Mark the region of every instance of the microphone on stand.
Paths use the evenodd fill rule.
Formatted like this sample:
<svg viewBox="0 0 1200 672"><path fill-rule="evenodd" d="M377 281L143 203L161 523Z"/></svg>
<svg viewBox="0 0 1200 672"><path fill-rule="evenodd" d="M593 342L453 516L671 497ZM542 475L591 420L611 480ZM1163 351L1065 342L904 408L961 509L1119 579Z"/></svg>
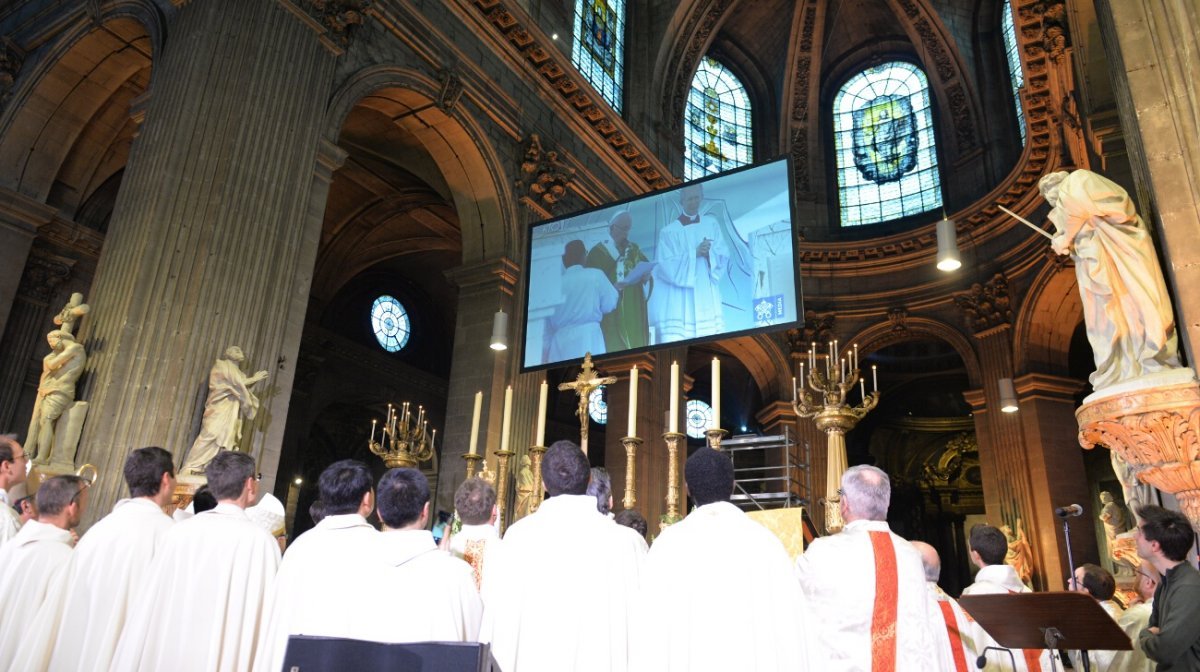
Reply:
<svg viewBox="0 0 1200 672"><path fill-rule="evenodd" d="M1060 518L1076 517L1083 515L1083 508L1078 504L1071 504L1063 507L1059 507L1054 510L1055 515Z"/></svg>
<svg viewBox="0 0 1200 672"><path fill-rule="evenodd" d="M988 646L983 649L983 654L976 659L976 667L979 669L983 669L987 663L987 652L991 650L1003 652L1008 654L1012 662L1012 669L1016 670L1015 656L1011 650L1006 648L992 646Z"/></svg>

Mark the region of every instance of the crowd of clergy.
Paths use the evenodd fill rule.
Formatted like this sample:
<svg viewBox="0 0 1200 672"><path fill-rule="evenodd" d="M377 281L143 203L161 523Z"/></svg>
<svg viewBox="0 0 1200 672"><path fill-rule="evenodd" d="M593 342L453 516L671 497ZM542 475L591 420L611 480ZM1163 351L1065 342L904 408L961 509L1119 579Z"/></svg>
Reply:
<svg viewBox="0 0 1200 672"><path fill-rule="evenodd" d="M245 513L260 496L253 457L224 450L204 470L215 506L178 523L164 513L176 488L172 455L159 447L133 449L123 468L130 495L76 540L72 534L88 504L87 482L75 476L55 476L42 482L30 514L12 507L6 492L24 478L26 456L14 438L2 437L0 446L0 670L239 671L284 669L293 634L391 643L484 641L502 672L701 671L882 671L1051 670L1051 651L1002 649L937 583L941 564L933 546L900 538L887 526L890 486L886 473L872 466L852 466L842 478L840 505L846 527L836 534L814 540L794 563L779 539L733 504L734 468L726 453L703 447L686 459L685 481L694 509L646 545L644 519L639 531L614 521L607 481L594 475L583 452L574 443L559 440L543 456L544 503L500 536L496 528L496 491L484 479L468 479L455 494L461 527L438 544L429 530L430 490L424 474L414 469L390 469L376 484L367 465L355 460L336 461L319 476L319 522L282 552L271 533ZM1090 651L1091 670L1200 670L1200 577L1185 559L1194 538L1188 521L1176 512L1146 506L1138 533L1140 603L1121 612L1113 603L1113 576L1091 564L1077 569L1075 586L1100 602L1134 641L1133 651ZM998 528L980 524L970 531L970 557L980 570L964 595L1029 592L1005 559L1007 540ZM1055 654L1057 660L1081 668L1083 656Z"/></svg>

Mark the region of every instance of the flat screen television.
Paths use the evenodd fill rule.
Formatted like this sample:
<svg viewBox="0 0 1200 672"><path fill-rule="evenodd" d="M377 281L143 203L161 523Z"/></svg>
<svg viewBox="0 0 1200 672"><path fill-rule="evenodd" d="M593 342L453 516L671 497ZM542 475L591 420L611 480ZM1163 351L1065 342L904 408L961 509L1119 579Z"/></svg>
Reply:
<svg viewBox="0 0 1200 672"><path fill-rule="evenodd" d="M528 239L522 371L579 363L588 352L595 358L784 328L797 322L803 311L794 246L795 239L789 162L787 158L744 168L532 225Z"/></svg>

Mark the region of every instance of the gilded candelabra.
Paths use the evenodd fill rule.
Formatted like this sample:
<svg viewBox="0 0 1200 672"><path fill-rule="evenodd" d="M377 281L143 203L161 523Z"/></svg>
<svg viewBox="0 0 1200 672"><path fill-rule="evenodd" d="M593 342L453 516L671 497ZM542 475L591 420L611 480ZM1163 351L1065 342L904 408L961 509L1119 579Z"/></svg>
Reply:
<svg viewBox="0 0 1200 672"><path fill-rule="evenodd" d="M622 502L625 509L632 509L636 503L636 454L637 448L644 442L641 438L634 436L622 437L621 441L625 448L627 460L626 464L624 497Z"/></svg>
<svg viewBox="0 0 1200 672"><path fill-rule="evenodd" d="M817 428L827 434L828 458L825 504L825 533L835 533L844 526L840 510L840 478L847 468L845 433L853 429L860 420L878 404L879 395L873 366L873 391L868 394L858 368L857 346L843 358L838 358L837 340L829 345L829 354L818 360L815 343L811 345L808 358L809 370L806 377L802 362L800 374L801 385L794 392L793 408L798 417L812 417ZM847 398L857 383L862 398L857 406L847 403ZM824 367L817 366L823 360Z"/></svg>
<svg viewBox="0 0 1200 672"><path fill-rule="evenodd" d="M377 424L373 419L369 447L371 452L381 457L388 468L405 467L416 467L422 462L430 459L433 455L437 430L430 431L423 406L418 406L418 411L415 415L410 412L410 403L404 402L399 412L391 403L388 407L388 412L379 441L375 440Z"/></svg>
<svg viewBox="0 0 1200 672"><path fill-rule="evenodd" d="M660 529L664 529L668 526L677 522L681 519L678 505L680 492L679 487L678 449L680 442L685 439L685 434L677 432L667 432L662 435L667 446L668 459L667 488L666 502L667 510L660 522Z"/></svg>

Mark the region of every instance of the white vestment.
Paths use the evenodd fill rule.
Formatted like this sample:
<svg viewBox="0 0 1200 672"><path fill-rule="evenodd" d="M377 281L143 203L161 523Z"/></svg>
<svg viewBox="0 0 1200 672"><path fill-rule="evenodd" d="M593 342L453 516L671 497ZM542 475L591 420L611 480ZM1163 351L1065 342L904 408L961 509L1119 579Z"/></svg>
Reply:
<svg viewBox="0 0 1200 672"><path fill-rule="evenodd" d="M382 618L377 612L376 586L370 584L371 575L378 563L378 531L359 514L328 515L314 527L301 535L289 546L280 564L278 573L267 598L258 652L255 658L255 670L277 672L282 668L289 635L295 634L319 636L354 637L352 627L367 618Z"/></svg>
<svg viewBox="0 0 1200 672"><path fill-rule="evenodd" d="M22 640L30 632L34 617L47 596L61 580L72 552L72 539L69 531L35 520L29 520L13 538L0 551L0 670L10 670Z"/></svg>
<svg viewBox="0 0 1200 672"><path fill-rule="evenodd" d="M1109 672L1114 658L1117 652L1112 650L1093 650L1088 652L1091 672ZM1112 600L1099 601L1100 605L1113 620L1118 622L1123 613L1122 609ZM1079 650L1069 650L1068 653L1073 665L1076 670L1084 670ZM1136 633L1132 639L1136 646Z"/></svg>
<svg viewBox="0 0 1200 672"><path fill-rule="evenodd" d="M977 572L974 583L963 590L962 595L1004 594L1033 592L1021 580L1014 568L1006 564L984 566ZM1015 660L1016 672L1031 672L1038 669L1051 670L1050 653L1046 649L1039 652L1032 650L1011 649L1012 657L1002 651L987 651L987 671L1010 672ZM1004 649L976 622L974 626L974 637L981 656L987 646ZM1029 663L1036 658L1038 662L1035 666Z"/></svg>
<svg viewBox="0 0 1200 672"><path fill-rule="evenodd" d="M1133 649L1129 651L1116 651L1108 670L1112 672L1154 672L1157 664L1148 658L1138 645L1138 634L1147 627L1152 610L1153 599L1130 607L1118 618L1118 623L1133 643Z"/></svg>
<svg viewBox="0 0 1200 672"><path fill-rule="evenodd" d="M231 672L249 670L253 662L266 594L274 579L280 556L278 544L270 534L248 519L241 507L223 501L217 507L175 525L166 533L160 553L153 560L148 584L132 611L118 646L113 669L125 672L171 670L175 672Z"/></svg>
<svg viewBox="0 0 1200 672"><path fill-rule="evenodd" d="M17 534L21 527L21 523L19 515L13 508L6 491L0 487L0 549Z"/></svg>
<svg viewBox="0 0 1200 672"><path fill-rule="evenodd" d="M467 562L472 568L476 587L481 588L486 571L488 558L502 543L497 528L493 524L485 523L474 525L463 524L460 530L451 537L449 550L452 555Z"/></svg>
<svg viewBox="0 0 1200 672"><path fill-rule="evenodd" d="M606 353L605 341L600 323L602 317L615 308L619 296L615 288L602 271L580 265L573 265L563 271L561 278L561 289L564 300L556 308L548 323L552 332L549 348L549 361L559 361L581 357L588 353L596 355Z"/></svg>
<svg viewBox="0 0 1200 672"><path fill-rule="evenodd" d="M712 215L701 215L699 221L685 225L680 222L686 215L667 223L660 232L655 250L654 287L650 299L650 321L656 326L657 344L666 343L715 334L724 329L723 310L720 283L728 268L729 254L718 221ZM697 256L697 249L705 239L712 241L707 257Z"/></svg>
<svg viewBox="0 0 1200 672"><path fill-rule="evenodd" d="M976 669L975 662L979 652L974 640L975 630L973 621L953 598L940 589L936 582L927 581L927 586L938 607L941 618L941 627L934 625L934 639L942 658L942 669L963 672Z"/></svg>
<svg viewBox="0 0 1200 672"><path fill-rule="evenodd" d="M110 514L99 521L81 538L67 565L63 579L47 598L33 621L33 633L22 645L17 655L15 669L45 669L64 672L92 670L102 672L110 670L117 644L129 614L147 580L151 561L160 548L165 533L174 524L156 503L144 498L119 500Z"/></svg>
<svg viewBox="0 0 1200 672"><path fill-rule="evenodd" d="M822 661L822 669L830 672L871 671L873 635L895 631L895 671L900 672L924 672L941 669L942 662L934 643L933 628L942 623L935 604L927 589L920 554L905 539L891 533L886 521L855 520L847 524L840 533L816 539L796 561L795 571L808 601L809 615L820 648L813 660ZM871 532L880 533L881 547L889 541L894 557L896 599L894 604L876 603L876 584L888 580L888 574L877 575L877 560ZM892 613L891 617L880 623L880 633L873 633L873 621L877 610L881 614ZM880 567L888 568L887 558L880 558Z"/></svg>
<svg viewBox="0 0 1200 672"><path fill-rule="evenodd" d="M637 599L637 581L645 557L619 527L597 511L595 498L588 495L558 495L545 500L536 512L514 523L508 530L499 554L492 558L482 597L486 607L480 640L492 643L492 651L503 672L620 672L630 668L630 642L635 626L633 610Z"/></svg>
<svg viewBox="0 0 1200 672"><path fill-rule="evenodd" d="M639 634L637 669L647 672L728 671L786 672L810 670L808 655L814 646L809 640L811 631L804 622L803 596L792 573L790 558L777 537L730 502L715 502L696 508L682 521L667 528L657 538L647 557L644 581L645 627Z"/></svg>

